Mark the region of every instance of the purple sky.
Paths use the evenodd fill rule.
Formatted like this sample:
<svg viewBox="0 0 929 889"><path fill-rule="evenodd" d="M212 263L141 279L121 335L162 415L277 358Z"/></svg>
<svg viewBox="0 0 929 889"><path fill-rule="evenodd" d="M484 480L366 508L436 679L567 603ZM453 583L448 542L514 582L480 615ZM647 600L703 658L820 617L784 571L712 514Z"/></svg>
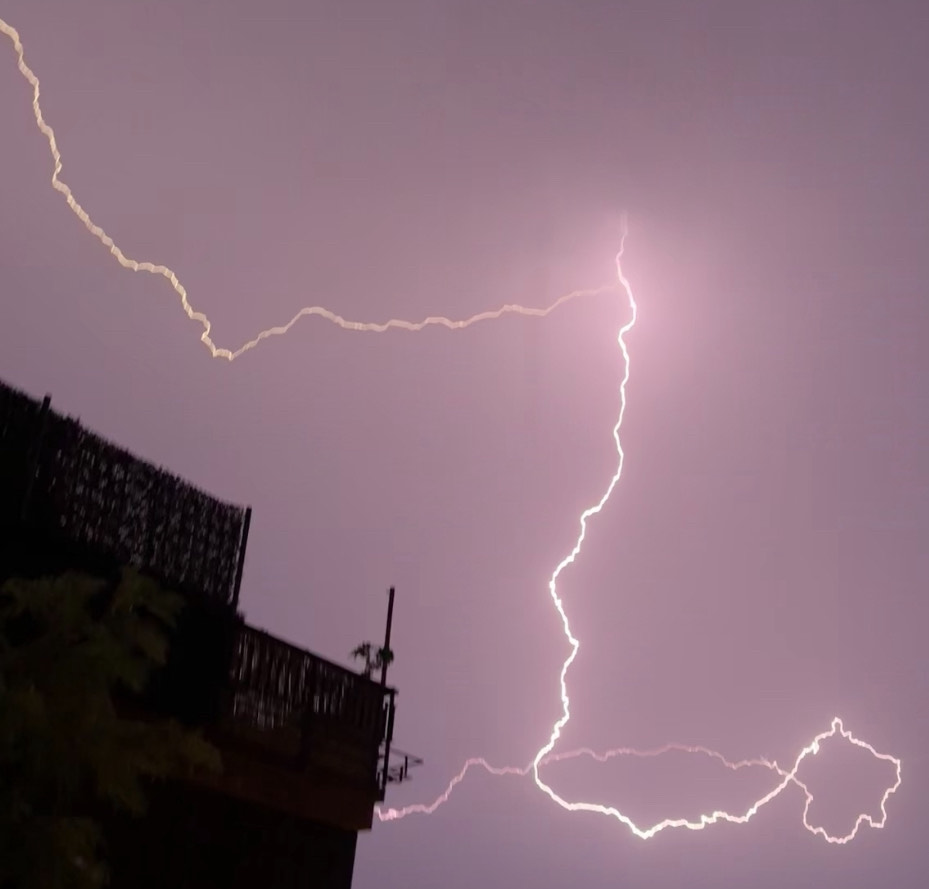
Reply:
<svg viewBox="0 0 929 889"><path fill-rule="evenodd" d="M929 861L925 839L929 487L929 250L928 16L922 2L444 2L6 0L0 14L21 33L76 196L130 256L170 264L229 348L311 304L364 320L469 315L510 301L542 306L568 291L611 282L622 210L631 216L625 268L639 300L624 438L627 473L561 587L582 649L569 678L575 715L559 748L706 744L733 758L767 755L786 763L835 715L880 750L903 757L903 787L890 801L888 827L833 848L802 829L802 793L791 789L748 824L639 840L612 819L560 811L527 780L473 774L435 815L379 825L359 843L357 887L650 887L924 887ZM233 363L212 361L164 280L121 270L50 189L50 160L7 40L0 41L0 375L119 443L254 511L242 599L250 621L337 660L382 629L388 584L398 586L392 678L400 689L397 744L427 758L413 782L390 793L391 806L433 800L468 755L521 766L540 748L559 713L558 669L569 651L545 588L549 573L574 542L578 512L599 497L616 464L611 439L622 367L615 337L628 312L616 295L575 301L544 320L508 318L463 332L353 334L313 318ZM765 790L766 775L733 776L675 758L643 764L574 765L545 773L561 793L614 803L644 821L725 805L741 808ZM839 744L805 773L818 797L810 818L842 834L894 776Z"/></svg>

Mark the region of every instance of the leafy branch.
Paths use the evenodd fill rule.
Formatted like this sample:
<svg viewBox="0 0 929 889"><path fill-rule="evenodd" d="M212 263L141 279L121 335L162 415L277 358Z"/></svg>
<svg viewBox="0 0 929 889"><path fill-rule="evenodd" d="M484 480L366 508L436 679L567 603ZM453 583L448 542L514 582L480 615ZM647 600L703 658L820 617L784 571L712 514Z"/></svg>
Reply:
<svg viewBox="0 0 929 889"><path fill-rule="evenodd" d="M127 568L116 585L74 573L34 580L9 579L0 588L0 887L54 887L58 889L96 889L108 879L102 853L103 836L95 814L107 810L138 814L145 810L145 782L199 768L220 769L219 753L200 736L169 720L150 721L127 718L115 704L120 689L133 693L143 691L152 673L166 662L169 636L184 600Z"/></svg>

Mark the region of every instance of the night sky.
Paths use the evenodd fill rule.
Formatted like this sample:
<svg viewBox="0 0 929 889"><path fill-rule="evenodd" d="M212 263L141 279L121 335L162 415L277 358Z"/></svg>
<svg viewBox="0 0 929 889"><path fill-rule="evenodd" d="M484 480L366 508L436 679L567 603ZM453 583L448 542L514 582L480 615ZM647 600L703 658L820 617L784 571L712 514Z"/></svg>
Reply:
<svg viewBox="0 0 929 889"><path fill-rule="evenodd" d="M837 714L856 735L903 760L903 787L889 800L887 826L834 847L803 829L803 793L791 787L749 823L638 839L611 817L562 811L527 779L472 772L436 814L375 825L359 842L355 884L360 889L584 886L662 889L924 887L929 870L926 634L929 623L929 291L929 15L924 2L429 0L310 2L306 0L3 0L0 16L21 33L75 196L131 257L171 265L229 349L314 304L357 320L461 318L511 302L544 307L566 292L612 283L624 212L630 221L623 266L639 303L623 432L625 474L560 586L581 650L568 678L573 716L557 749L703 744L735 759L765 755L786 764ZM547 591L548 576L575 542L579 512L598 500L617 465L611 430L618 414L623 364L616 337L630 310L619 292L575 299L543 319L511 316L462 331L355 333L312 317L233 362L212 359L165 279L122 270L50 187L51 161L9 40L0 40L0 376L125 447L254 512L242 593L249 621L343 664L356 643L382 637L387 586L397 585L392 681L400 689L396 743L427 761L386 804L432 802L469 756L522 767L545 742L560 711L558 673L569 649ZM571 761L544 771L562 795L615 805L643 824L723 806L741 811L771 786L769 772L733 772L674 753L658 760ZM835 741L801 775L816 795L808 819L839 835L877 805L894 769Z"/></svg>

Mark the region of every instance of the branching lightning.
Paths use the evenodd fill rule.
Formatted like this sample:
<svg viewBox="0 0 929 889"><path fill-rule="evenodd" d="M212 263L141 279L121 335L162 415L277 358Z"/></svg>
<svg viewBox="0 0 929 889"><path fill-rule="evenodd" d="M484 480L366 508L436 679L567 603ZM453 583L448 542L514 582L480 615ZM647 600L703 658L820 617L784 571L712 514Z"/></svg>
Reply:
<svg viewBox="0 0 929 889"><path fill-rule="evenodd" d="M560 670L561 715L553 725L549 739L538 751L530 764L523 767L494 767L482 758L470 758L431 804L416 804L399 809L377 810L381 821L395 820L414 814L431 814L445 802L470 769L479 767L494 775L532 776L536 785L564 810L589 812L614 817L640 839L649 839L669 827L699 830L720 822L744 824L791 785L798 786L806 797L801 821L808 831L832 844L845 844L854 838L863 824L882 829L887 819L886 803L901 785L901 761L892 755L880 753L845 729L840 717L833 718L830 728L818 734L799 753L790 769L785 770L772 760L761 758L732 762L719 753L704 747L672 744L651 751L640 751L630 748L618 748L599 754L587 748L563 753L553 752L564 728L570 720L570 699L567 687L567 674L580 649L580 641L573 635L563 601L558 591L558 582L562 574L580 556L586 536L589 520L602 511L620 480L625 460L620 435L627 402L626 390L630 374L630 356L625 339L637 321L637 303L621 264L627 231L624 224L616 266L617 277L630 307L630 319L621 327L617 339L622 358L623 368L619 390L620 404L618 416L612 431L617 457L616 469L599 500L580 514L578 535L570 552L557 564L549 580L549 593L560 617L570 651ZM667 818L645 828L616 807L581 801L568 801L541 778L540 766L588 755L602 763L616 756L656 757L672 751L708 756L732 771L751 766L766 768L777 776L774 786L739 813L717 810L701 815L697 820ZM876 759L892 764L895 777L882 796L880 803L881 818L877 819L867 813L859 814L847 835L831 835L821 826L811 824L808 815L815 796L799 776L801 765L809 757L819 753L822 742L835 736L869 752Z"/></svg>
<svg viewBox="0 0 929 889"><path fill-rule="evenodd" d="M852 735L838 718L834 718L829 729L818 734L798 755L789 769L782 768L776 761L762 757L731 762L718 752L702 746L667 744L654 749L615 748L601 753L585 748L559 753L547 752L523 767L494 767L482 758L470 758L431 804L412 804L402 808L377 809L380 821L391 821L415 814L431 814L448 800L454 789L471 769L478 767L495 776L535 776L539 766L585 757L604 763L617 757L654 758L673 752L702 756L716 761L731 772L750 768L763 768L777 775L777 781L771 789L737 814L717 810L703 815L697 820L667 818L647 827L639 826L616 808L587 803L569 803L545 786L545 792L564 808L571 811L585 811L612 816L627 826L634 835L642 839L649 839L667 828L683 828L701 830L712 824L722 822L744 824L791 785L798 786L806 797L801 820L805 829L829 843L843 845L854 839L863 823L875 828L883 828L887 818L886 803L901 785L901 761L895 757L877 752L872 746ZM822 742L838 736L851 744L867 751L876 758L893 766L896 780L886 789L880 801L881 818L877 819L866 813L859 814L850 830L845 835L831 835L823 827L811 824L808 815L815 796L799 777L800 766L809 757L819 753Z"/></svg>
<svg viewBox="0 0 929 889"><path fill-rule="evenodd" d="M877 751L869 744L853 736L838 717L799 752L789 770L766 758L732 761L705 747L670 744L647 752L621 747L598 754L588 748L560 753L554 750L571 715L566 677L579 651L581 642L573 635L558 585L561 575L581 554L590 520L602 511L620 480L625 460L620 434L626 407L626 389L630 372L630 357L625 338L636 322L638 307L621 265L626 233L624 225L616 267L618 283L590 290L580 290L564 295L545 309L509 304L459 320L434 315L415 322L395 318L382 323L351 321L321 306L304 307L285 324L265 329L236 349L218 347L211 336L212 324L205 314L195 309L175 272L165 265L129 258L77 202L69 186L61 180L62 160L53 129L45 121L40 104L40 83L26 62L19 32L0 18L0 32L11 40L20 72L33 90L32 107L37 127L46 138L53 162L52 184L88 231L106 248L123 268L162 276L171 284L187 317L202 327L200 339L213 357L232 361L259 344L264 339L285 334L304 316L318 316L347 331L382 333L393 328L416 332L432 325L456 330L511 314L542 318L572 299L612 291L624 293L631 313L628 321L621 327L617 339L624 366L619 391L619 414L612 431L617 455L616 469L599 500L580 515L578 535L571 550L555 567L548 584L552 602L560 617L570 651L560 670L561 714L552 726L550 736L527 766L494 767L482 758L469 758L433 803L376 810L380 821L392 821L414 814L433 814L472 768L480 768L496 776L532 777L539 789L565 810L596 813L616 818L636 836L646 840L669 827L700 830L719 822L743 824L791 785L798 787L806 797L802 817L804 828L830 843L843 845L854 838L863 824L882 829L887 819L886 803L901 785L901 760ZM696 820L668 818L642 828L616 807L566 800L541 778L540 767L583 756L603 762L618 756L653 758L674 751L709 757L728 769L765 768L777 777L771 789L736 814L717 810L702 815ZM892 765L895 777L880 799L880 819L865 813L859 814L848 834L833 836L807 819L814 795L798 775L803 762L819 753L822 742L837 737L870 753L874 758Z"/></svg>
<svg viewBox="0 0 929 889"><path fill-rule="evenodd" d="M53 188L61 194L72 211L95 238L104 245L123 268L136 272L144 272L164 277L174 290L187 317L202 326L201 341L213 357L232 361L268 338L285 334L303 317L318 316L347 331L382 333L394 328L414 332L432 326L441 326L453 330L466 328L478 322L495 320L507 314L544 317L565 303L582 296L590 296L616 289L613 284L600 288L576 291L563 295L547 307L539 308L508 304L495 310L482 312L458 321L441 316L431 316L419 321L392 319L382 323L349 320L322 306L303 307L285 324L267 328L234 350L217 346L211 335L212 323L204 313L195 309L189 300L187 291L170 266L128 258L107 232L93 221L85 209L75 198L70 187L60 177L63 164L54 131L45 120L40 103L40 80L25 62L24 49L18 32L0 18L0 31L11 40L16 54L18 68L33 90L32 108L37 126L47 140L54 165L51 181Z"/></svg>

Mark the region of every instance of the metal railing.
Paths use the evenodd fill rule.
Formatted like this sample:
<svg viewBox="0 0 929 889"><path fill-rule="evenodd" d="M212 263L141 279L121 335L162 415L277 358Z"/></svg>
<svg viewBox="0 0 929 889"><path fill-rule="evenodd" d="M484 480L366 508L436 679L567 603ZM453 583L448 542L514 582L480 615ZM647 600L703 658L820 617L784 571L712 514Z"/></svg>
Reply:
<svg viewBox="0 0 929 889"><path fill-rule="evenodd" d="M380 771L383 776L383 785L390 783L400 783L409 779L409 769L423 764L423 759L407 752L394 748L382 750L380 758Z"/></svg>
<svg viewBox="0 0 929 889"><path fill-rule="evenodd" d="M385 781L380 774L378 754L392 727L395 690L275 637L261 630L243 624L237 637L230 673L230 701L225 722L231 730L257 744L303 764L314 763L354 776L364 784L375 783L378 787Z"/></svg>

